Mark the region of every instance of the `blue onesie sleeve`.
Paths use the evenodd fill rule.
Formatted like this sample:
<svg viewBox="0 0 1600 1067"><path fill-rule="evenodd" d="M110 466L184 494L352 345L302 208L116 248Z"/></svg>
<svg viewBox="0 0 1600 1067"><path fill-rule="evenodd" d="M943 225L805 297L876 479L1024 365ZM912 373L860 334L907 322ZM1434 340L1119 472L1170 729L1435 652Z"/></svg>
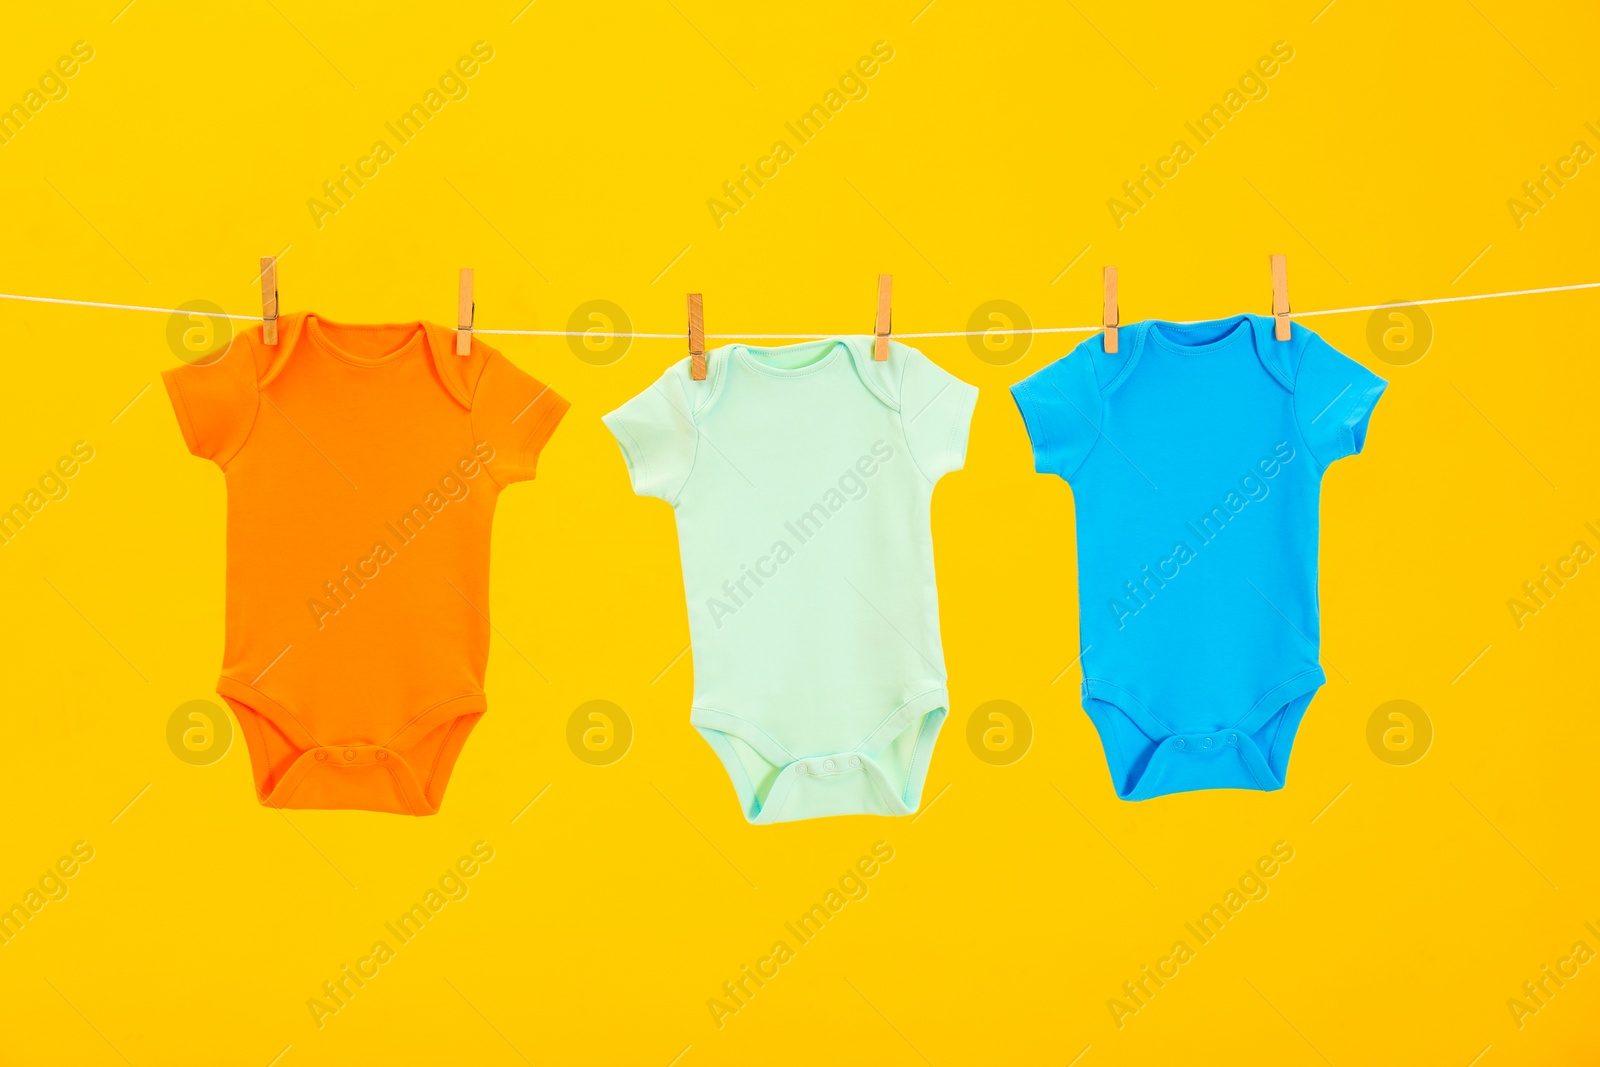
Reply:
<svg viewBox="0 0 1600 1067"><path fill-rule="evenodd" d="M1335 460L1359 453L1364 445L1369 417L1388 383L1360 364L1338 352L1316 335L1308 334L1295 379L1294 400L1296 421L1309 450L1320 468L1325 468Z"/></svg>
<svg viewBox="0 0 1600 1067"><path fill-rule="evenodd" d="M1088 341L1063 360L1058 360L1012 386L1011 392L1022 416L1031 442L1036 472L1057 475L1068 481L1083 463L1100 437L1103 401Z"/></svg>

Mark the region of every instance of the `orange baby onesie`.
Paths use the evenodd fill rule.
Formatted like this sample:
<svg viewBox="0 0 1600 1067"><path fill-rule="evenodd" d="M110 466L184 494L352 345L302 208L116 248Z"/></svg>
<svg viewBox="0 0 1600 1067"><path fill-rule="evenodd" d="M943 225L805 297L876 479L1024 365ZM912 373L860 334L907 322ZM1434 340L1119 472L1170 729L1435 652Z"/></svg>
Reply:
<svg viewBox="0 0 1600 1067"><path fill-rule="evenodd" d="M479 340L466 358L454 355L454 331L428 323L372 326L339 325L301 312L278 319L278 345L265 346L260 325L237 337L221 359L162 373L188 448L223 467L227 489L226 640L218 692L234 711L248 746L260 803L279 808L361 809L416 815L435 814L459 751L485 708L484 684L489 638L489 533L498 494L507 484L534 476L537 458L569 404Z"/></svg>

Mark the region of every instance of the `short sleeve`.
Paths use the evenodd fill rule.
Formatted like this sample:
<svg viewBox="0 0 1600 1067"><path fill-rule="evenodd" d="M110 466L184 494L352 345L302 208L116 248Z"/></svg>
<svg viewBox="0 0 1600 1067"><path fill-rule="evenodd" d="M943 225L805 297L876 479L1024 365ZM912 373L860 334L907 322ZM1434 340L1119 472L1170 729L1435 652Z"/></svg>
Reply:
<svg viewBox="0 0 1600 1067"><path fill-rule="evenodd" d="M219 358L162 371L162 377L186 444L191 453L225 467L244 445L255 422L260 402L255 355L249 335L239 334Z"/></svg>
<svg viewBox="0 0 1600 1067"><path fill-rule="evenodd" d="M965 462L970 426L978 392L977 388L954 377L919 352L897 346L895 354L904 356L904 368L900 391L901 416L908 445L916 465L929 480L935 482L946 473L961 469Z"/></svg>
<svg viewBox="0 0 1600 1067"><path fill-rule="evenodd" d="M1361 452L1364 445L1370 415L1388 383L1358 363L1335 350L1319 337L1310 335L1301 357L1295 381L1294 402L1298 426L1315 461L1323 468L1338 459Z"/></svg>
<svg viewBox="0 0 1600 1067"><path fill-rule="evenodd" d="M472 397L471 422L475 446L486 444L492 451L492 458L486 461L487 469L500 486L535 477L538 457L571 405L547 385L527 374L498 352L491 350L479 377Z"/></svg>
<svg viewBox="0 0 1600 1067"><path fill-rule="evenodd" d="M675 506L694 464L699 436L690 397L683 386L689 379L686 361L679 361L647 389L602 418L616 439L624 457L633 489L637 495L660 498Z"/></svg>
<svg viewBox="0 0 1600 1067"><path fill-rule="evenodd" d="M1069 480L1086 459L1099 437L1103 408L1103 402L1090 352L1081 348L1012 386L1012 394L1024 422L1032 447L1036 472L1056 475Z"/></svg>

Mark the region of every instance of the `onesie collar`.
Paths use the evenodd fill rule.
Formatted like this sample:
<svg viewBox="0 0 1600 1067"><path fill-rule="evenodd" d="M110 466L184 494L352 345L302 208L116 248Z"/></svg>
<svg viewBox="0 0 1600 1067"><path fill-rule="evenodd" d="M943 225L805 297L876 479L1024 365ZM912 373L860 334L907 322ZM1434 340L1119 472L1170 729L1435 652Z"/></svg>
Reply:
<svg viewBox="0 0 1600 1067"><path fill-rule="evenodd" d="M312 343L324 352L348 364L364 367L378 367L399 361L426 343L426 325L420 322L366 325L338 323L307 312L305 319L305 331ZM405 341L391 351L378 356L364 356L347 350L336 343L325 331L329 328L341 332L410 331Z"/></svg>
<svg viewBox="0 0 1600 1067"><path fill-rule="evenodd" d="M1296 364L1291 354L1302 346L1307 335L1302 328L1294 327L1290 342L1277 341L1274 334L1275 324L1273 317L1242 313L1228 318L1190 323L1175 323L1157 320L1146 320L1125 328L1123 333L1131 335L1129 344L1123 345L1128 353L1125 361L1113 374L1106 391L1111 392L1132 374L1146 348L1152 345L1184 354L1216 351L1228 345L1248 344L1266 371L1285 388L1292 391L1294 374L1289 370ZM1155 328L1159 325L1176 332L1205 330L1214 331L1230 322L1239 324L1223 336L1200 346L1185 346L1161 337Z"/></svg>
<svg viewBox="0 0 1600 1067"><path fill-rule="evenodd" d="M842 350L853 351L850 337L829 337L770 347L736 344L728 346L729 352L747 367L760 373L776 377L799 377L818 372L836 362ZM817 350L821 355L797 366L784 366L771 361L772 356L795 356L808 349Z"/></svg>
<svg viewBox="0 0 1600 1067"><path fill-rule="evenodd" d="M1154 319L1146 323L1149 339L1158 346L1180 355L1202 355L1237 346L1241 341L1249 343L1252 339L1248 315L1238 315L1227 318L1202 322L1182 323ZM1199 341L1186 340L1195 337L1209 337L1211 340Z"/></svg>

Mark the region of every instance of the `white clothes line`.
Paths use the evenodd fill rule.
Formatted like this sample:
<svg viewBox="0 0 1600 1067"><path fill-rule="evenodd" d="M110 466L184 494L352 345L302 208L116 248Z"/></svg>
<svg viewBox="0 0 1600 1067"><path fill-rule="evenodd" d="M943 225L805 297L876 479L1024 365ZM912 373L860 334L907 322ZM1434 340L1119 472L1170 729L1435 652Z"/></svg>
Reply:
<svg viewBox="0 0 1600 1067"><path fill-rule="evenodd" d="M1600 282L1585 283L1493 293L1465 295L1331 309L1291 312L1291 319L1526 296L1600 288ZM894 332L895 339L940 338L1025 334L1098 333L1104 326L1040 327L1025 329L995 329L971 331ZM15 294L0 293L0 300L167 314L190 314L190 310ZM721 340L806 340L840 335L831 333L707 333L705 338ZM532 330L476 328L473 333L487 335L563 337L590 337L591 331ZM640 339L684 340L686 331L670 332L618 332L612 336ZM244 322L261 322L261 316L225 314L206 315Z"/></svg>

